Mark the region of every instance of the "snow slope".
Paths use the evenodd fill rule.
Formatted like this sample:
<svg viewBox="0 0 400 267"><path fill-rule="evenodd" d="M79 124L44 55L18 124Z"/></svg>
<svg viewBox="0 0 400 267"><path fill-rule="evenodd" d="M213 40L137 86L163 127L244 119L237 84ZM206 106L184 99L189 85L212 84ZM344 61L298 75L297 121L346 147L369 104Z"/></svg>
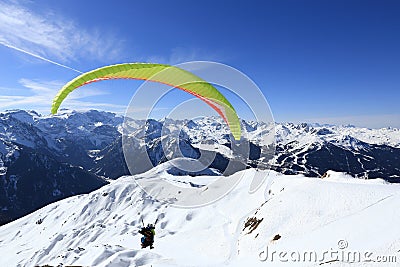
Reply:
<svg viewBox="0 0 400 267"><path fill-rule="evenodd" d="M222 199L208 206L194 209L182 209L152 200L136 185L134 178L147 180L161 178L177 181L191 181L193 185L216 179L212 176L206 177L175 176L169 173L170 164L166 163L143 174L123 177L89 194L71 197L49 205L16 221L0 227L0 266L74 265L95 266L271 266L270 257L265 260L265 252L268 245L268 252L313 250L321 253L325 250L338 250L338 241L348 242L348 247L341 251L368 250L376 255L394 255L399 257L400 239L400 212L398 208L400 201L400 185L388 184L381 179L362 180L330 171L324 179L284 175L273 172L261 171L268 177L262 187L254 194L248 194L251 177L257 170L249 169L231 176L244 175L238 186ZM155 250L140 249L140 236L138 232L142 219L147 223L154 222L157 217ZM296 262L300 266L318 266L330 259L316 262ZM201 194L203 187L194 188L194 194ZM326 265L341 266L340 262L336 261ZM274 267L280 263L275 253ZM271 240L277 235L281 237L275 241ZM373 264L362 263L367 267Z"/></svg>

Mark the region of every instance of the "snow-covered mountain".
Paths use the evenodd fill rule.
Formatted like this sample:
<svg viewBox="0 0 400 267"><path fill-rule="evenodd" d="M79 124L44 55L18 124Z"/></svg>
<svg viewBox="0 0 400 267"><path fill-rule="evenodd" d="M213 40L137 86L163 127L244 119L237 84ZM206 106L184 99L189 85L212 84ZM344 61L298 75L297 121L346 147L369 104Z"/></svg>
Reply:
<svg viewBox="0 0 400 267"><path fill-rule="evenodd" d="M400 155L400 133L399 129L388 128L378 129L357 128L350 126L312 126L308 124L301 124L297 125L290 123L276 125L277 139L276 164L273 168L280 172L288 174L295 174L302 173L308 176L321 176L328 170L332 170L346 172L356 177L363 178L375 178L380 177L392 182L400 182L400 167L399 163Z"/></svg>
<svg viewBox="0 0 400 267"><path fill-rule="evenodd" d="M143 174L122 177L88 194L71 197L49 205L27 216L0 227L0 266L9 266L132 266L285 266L289 264L299 266L346 266L349 262L356 266L381 266L384 258L386 266L396 266L399 260L400 234L400 213L398 206L400 199L400 185L390 184L381 179L367 180L356 179L347 175L330 171L324 179L308 178L301 175L283 175L273 171L258 171L267 177L260 189L253 194L247 193L251 179L256 170L250 169L234 174L230 179L243 174L239 184L227 195L211 205L194 209L180 209L152 199L137 186L135 179L163 179L173 181L191 181L195 194L202 194L204 181L212 181L216 176L175 176L170 174L171 164L165 163ZM157 217L155 246L154 250L140 249L140 235L141 219L146 223L154 222ZM219 184L212 183L207 185L208 189ZM154 191L164 191L163 186Z"/></svg>
<svg viewBox="0 0 400 267"><path fill-rule="evenodd" d="M112 114L94 111L82 113L76 112L65 112L60 115L52 116L42 116L32 111L15 110L0 114L0 224L28 213L50 203L66 197L92 191L106 184L105 179L89 171L94 161L91 156L94 151L98 151L114 141L119 136L118 125L122 124L122 119Z"/></svg>
<svg viewBox="0 0 400 267"><path fill-rule="evenodd" d="M116 179L129 173L122 150L122 128L123 118L112 113L96 111L80 112L65 110L54 116L42 116L33 111L16 110L0 113L0 223L19 217L47 204L69 196L92 191L108 183L108 179ZM273 170L287 174L302 174L313 177L323 176L328 170L346 172L356 177L369 178L381 178L394 183L400 181L400 130L394 128L372 129L343 126L279 123L275 125L242 120L242 127L250 141L249 162L240 162L239 166L256 166L260 161L269 164ZM220 118L205 118L197 120L167 120L129 121L130 133L128 141L139 147L147 146L135 155L139 158L149 155L152 164L145 164L136 166L133 174L141 173L182 154L187 157L198 158L200 154L215 152L215 157L209 166L215 174L224 172L228 164L232 159L232 146L229 135L229 130ZM276 151L272 161L260 158L260 149L271 140L265 140L265 136L274 136L274 132L276 139ZM168 132L165 136L161 136L162 131ZM142 142L144 135L148 143ZM168 149L163 149L162 145L166 145ZM178 172L184 175L188 172Z"/></svg>
<svg viewBox="0 0 400 267"><path fill-rule="evenodd" d="M274 160L265 162L273 169L284 174L303 174L307 176L316 177L322 176L326 171L331 170L348 173L356 177L365 178L383 178L392 182L400 182L400 168L398 164L400 157L400 130L395 128L372 129L364 128L357 128L350 126L319 125L284 123L278 123L274 126L269 124L242 121L242 127L245 131L250 141L250 159L256 159L252 166L256 165L260 150L265 143L264 137L274 131L276 139L276 148ZM220 118L204 118L196 121L149 121L153 128L158 129L158 135L153 133L152 140L147 150L155 165L167 160L162 150L160 134L162 125L166 128L172 136L179 136L174 132L179 131L185 133L180 141L185 140L184 152L194 158L200 153L206 151L213 151L217 153L216 158L211 167L218 169L222 172L229 161L232 154L230 141L229 130ZM96 171L102 175L113 178L128 174L122 155L122 137L115 142L101 151ZM119 164L120 168L110 170L110 160ZM137 172L148 170L150 166ZM170 142L178 142L177 139Z"/></svg>

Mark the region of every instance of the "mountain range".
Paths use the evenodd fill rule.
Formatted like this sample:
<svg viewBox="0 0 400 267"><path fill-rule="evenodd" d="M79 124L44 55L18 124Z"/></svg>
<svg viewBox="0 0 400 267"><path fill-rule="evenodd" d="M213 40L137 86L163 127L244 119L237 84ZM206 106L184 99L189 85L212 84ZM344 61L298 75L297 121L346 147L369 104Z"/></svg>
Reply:
<svg viewBox="0 0 400 267"><path fill-rule="evenodd" d="M230 175L241 169L251 167L268 168L284 174L302 174L309 177L322 177L330 170L348 173L354 177L366 179L381 178L389 182L400 182L400 130L395 128L370 129L351 126L342 126L301 123L268 123L248 121L242 121L242 128L249 142L247 159L232 159L234 145L227 126L220 118L209 117L193 120L151 119L144 121L130 119L125 121L129 128L129 135L123 136L124 128L124 118L112 113L92 110L83 112L64 110L58 115L50 116L41 115L33 111L14 110L0 113L0 224L6 223L29 213L48 204L70 196L91 192L124 175L143 173L158 165L177 157L183 156L196 159L205 154L212 153L213 157L207 173L200 173L174 170L173 175ZM135 158L149 157L151 164L141 164L128 168L123 152L123 146L127 143L141 147ZM269 157L263 158L261 152L266 145L270 146ZM266 144L264 136L275 136L275 142ZM227 171L228 162L237 161L236 167Z"/></svg>

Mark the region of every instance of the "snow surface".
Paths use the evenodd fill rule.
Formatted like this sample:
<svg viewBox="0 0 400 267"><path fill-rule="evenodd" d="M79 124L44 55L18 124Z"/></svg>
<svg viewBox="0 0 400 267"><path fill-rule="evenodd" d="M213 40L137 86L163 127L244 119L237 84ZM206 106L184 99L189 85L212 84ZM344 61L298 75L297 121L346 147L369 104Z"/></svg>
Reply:
<svg viewBox="0 0 400 267"><path fill-rule="evenodd" d="M234 174L230 178L243 175L242 180L228 195L211 205L194 209L181 209L153 200L137 186L135 179L154 179L161 176L175 181L190 182L198 185L216 178L212 176L191 177L187 176L175 176L168 172L172 165L166 163L143 174L123 177L89 194L71 197L49 205L16 221L0 227L0 266L72 265L77 266L272 266L293 264L300 266L350 266L338 261L328 262L329 258L314 262L280 262L277 252L313 251L322 255L324 251L337 251L341 252L368 251L373 253L372 260L379 256L396 256L399 265L400 233L400 211L397 206L400 201L400 185L388 184L381 179L369 180L356 179L340 173L328 172L324 179L282 175L277 173L250 169ZM155 246L154 250L140 249L140 236L138 232L142 218L145 223L151 223L159 218L156 228ZM266 175L266 180L260 189L253 194L247 193L255 171ZM396 264L363 262L350 264L355 266L396 266ZM268 254L275 250L274 261L263 258L268 247ZM194 194L200 194L204 187L194 187ZM338 249L338 241L340 246L347 243L348 248Z"/></svg>

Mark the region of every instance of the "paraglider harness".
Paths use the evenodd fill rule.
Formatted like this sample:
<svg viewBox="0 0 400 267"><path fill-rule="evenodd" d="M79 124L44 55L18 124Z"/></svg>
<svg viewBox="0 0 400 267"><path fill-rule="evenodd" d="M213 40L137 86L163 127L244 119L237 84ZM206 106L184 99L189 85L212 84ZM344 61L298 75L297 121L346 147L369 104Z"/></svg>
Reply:
<svg viewBox="0 0 400 267"><path fill-rule="evenodd" d="M155 232L155 224L157 223L157 219L156 222L153 224L148 224L145 228L143 221L142 219L142 221L143 227L138 232L144 236L141 239L141 247L144 248L148 247L149 245L150 249L151 249L155 248L153 247Z"/></svg>

